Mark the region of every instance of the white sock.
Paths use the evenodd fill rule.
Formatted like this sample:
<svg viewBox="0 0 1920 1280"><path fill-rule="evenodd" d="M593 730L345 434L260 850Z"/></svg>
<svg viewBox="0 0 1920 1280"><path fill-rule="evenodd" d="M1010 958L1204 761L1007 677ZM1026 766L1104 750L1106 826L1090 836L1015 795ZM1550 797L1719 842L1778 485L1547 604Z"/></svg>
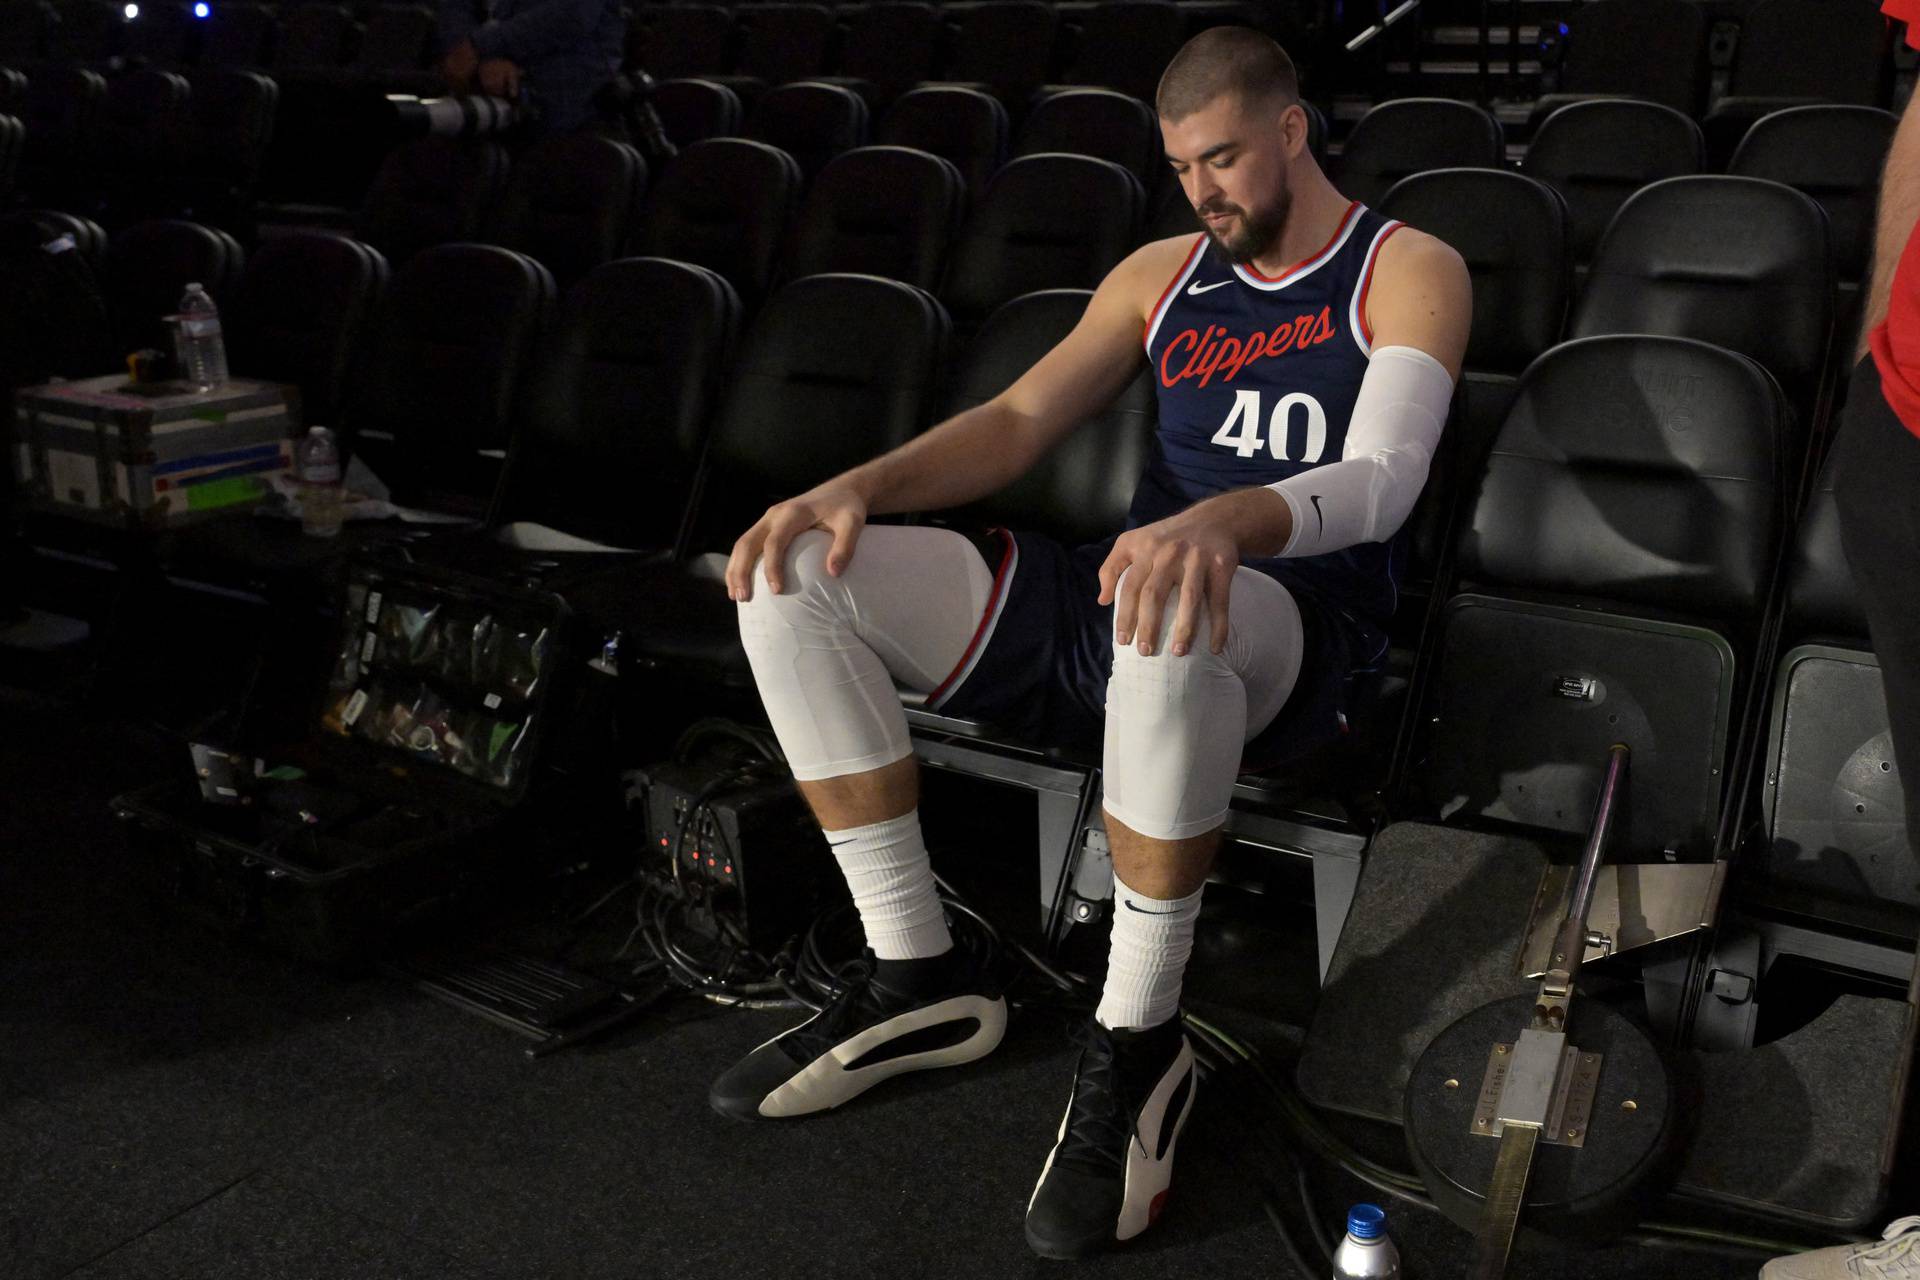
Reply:
<svg viewBox="0 0 1920 1280"><path fill-rule="evenodd" d="M1204 887L1183 898L1164 900L1148 897L1129 888L1114 875L1114 906L1109 965L1096 1020L1109 1030L1152 1028L1177 1015L1185 966L1190 955Z"/></svg>
<svg viewBox="0 0 1920 1280"><path fill-rule="evenodd" d="M846 879L862 921L868 943L879 960L901 960L937 957L954 945L945 921L916 809L897 818L856 828L824 832Z"/></svg>

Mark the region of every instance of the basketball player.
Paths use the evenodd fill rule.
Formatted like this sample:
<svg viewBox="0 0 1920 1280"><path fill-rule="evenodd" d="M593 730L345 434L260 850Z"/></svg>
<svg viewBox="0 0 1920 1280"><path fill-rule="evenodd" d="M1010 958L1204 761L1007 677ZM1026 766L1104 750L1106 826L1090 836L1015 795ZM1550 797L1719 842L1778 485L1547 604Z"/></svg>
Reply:
<svg viewBox="0 0 1920 1280"><path fill-rule="evenodd" d="M1045 736L1104 731L1104 808L1116 879L1109 968L1096 1014L1075 1036L1082 1048L1070 1103L1027 1209L1026 1238L1041 1255L1073 1258L1136 1236L1154 1220L1167 1194L1175 1142L1194 1102L1193 1058L1176 1013L1202 894L1241 759L1290 755L1340 734L1348 679L1379 660L1395 602L1396 534L1423 487L1458 375L1472 311L1467 269L1452 249L1338 194L1310 155L1294 66L1274 41L1243 27L1196 35L1169 64L1156 95L1165 153L1205 231L1145 245L1111 270L1074 330L999 397L766 513L735 545L726 574L755 678L775 732L848 880L874 959L872 974L819 1015L754 1050L712 1084L712 1105L736 1118L795 1117L839 1106L890 1075L974 1061L1000 1042L1006 1004L953 948L918 826L916 766L895 685L926 692L931 709ZM1130 384L1144 362L1157 383L1159 434L1122 535L1078 550L1023 533L974 539L940 528L864 526L871 515L958 507L1004 487Z"/></svg>

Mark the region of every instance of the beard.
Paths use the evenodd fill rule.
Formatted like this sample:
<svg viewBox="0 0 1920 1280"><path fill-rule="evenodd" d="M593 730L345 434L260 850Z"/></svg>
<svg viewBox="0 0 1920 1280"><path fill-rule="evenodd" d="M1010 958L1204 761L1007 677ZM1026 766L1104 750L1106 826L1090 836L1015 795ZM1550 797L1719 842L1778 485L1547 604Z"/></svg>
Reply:
<svg viewBox="0 0 1920 1280"><path fill-rule="evenodd" d="M1283 189L1272 208L1257 214L1250 214L1239 206L1223 202L1210 204L1196 209L1196 216L1202 218L1202 225L1211 240L1234 262L1248 264L1269 250L1279 239L1284 229L1291 203L1291 189ZM1238 220L1219 233L1204 221L1204 215L1219 213L1238 214Z"/></svg>

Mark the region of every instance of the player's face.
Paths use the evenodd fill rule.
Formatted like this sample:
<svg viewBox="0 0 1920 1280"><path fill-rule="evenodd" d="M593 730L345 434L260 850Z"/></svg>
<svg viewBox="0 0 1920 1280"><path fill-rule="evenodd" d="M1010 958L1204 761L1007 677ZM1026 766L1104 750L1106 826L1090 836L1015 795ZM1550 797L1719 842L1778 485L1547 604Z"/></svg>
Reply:
<svg viewBox="0 0 1920 1280"><path fill-rule="evenodd" d="M1299 107L1244 106L1237 95L1226 94L1176 122L1160 119L1166 157L1180 178L1184 193L1210 237L1234 260L1245 263L1261 256L1278 242L1290 208L1288 133L1304 131L1304 115Z"/></svg>

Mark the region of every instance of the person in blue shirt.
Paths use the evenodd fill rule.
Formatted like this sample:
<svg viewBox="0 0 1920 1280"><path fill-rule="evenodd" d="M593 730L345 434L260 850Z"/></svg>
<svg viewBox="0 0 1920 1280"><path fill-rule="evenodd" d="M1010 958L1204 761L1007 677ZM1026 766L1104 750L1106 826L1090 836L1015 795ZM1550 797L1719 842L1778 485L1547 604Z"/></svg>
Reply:
<svg viewBox="0 0 1920 1280"><path fill-rule="evenodd" d="M479 92L532 104L538 109L538 127L549 132L571 132L593 123L600 117L594 96L616 75L622 58L626 25L618 0L482 0L443 0L440 13L442 70L455 92Z"/></svg>

